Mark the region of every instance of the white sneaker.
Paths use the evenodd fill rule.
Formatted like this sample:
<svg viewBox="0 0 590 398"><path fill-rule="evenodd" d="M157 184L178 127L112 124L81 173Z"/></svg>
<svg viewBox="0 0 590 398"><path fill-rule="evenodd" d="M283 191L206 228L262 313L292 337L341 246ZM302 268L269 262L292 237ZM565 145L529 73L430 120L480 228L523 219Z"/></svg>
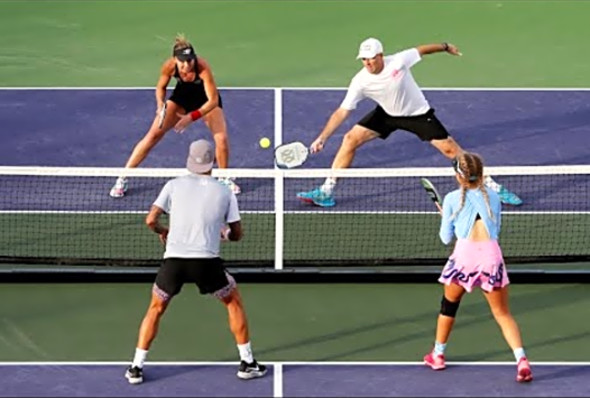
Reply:
<svg viewBox="0 0 590 398"><path fill-rule="evenodd" d="M232 178L224 177L223 178L219 178L219 181L223 184L227 186L233 193L237 195L241 193L241 189L235 182Z"/></svg>
<svg viewBox="0 0 590 398"><path fill-rule="evenodd" d="M249 364L242 360L240 364L239 369L237 375L240 379L247 380L262 377L267 373L267 369L265 365L261 365L255 360Z"/></svg>
<svg viewBox="0 0 590 398"><path fill-rule="evenodd" d="M124 197L128 187L128 183L127 178L121 177L119 177L114 185L111 189L110 192L110 196L114 198Z"/></svg>
<svg viewBox="0 0 590 398"><path fill-rule="evenodd" d="M136 366L129 366L126 371L125 376L125 377L128 381L131 384L141 384L143 381L143 373L142 369Z"/></svg>

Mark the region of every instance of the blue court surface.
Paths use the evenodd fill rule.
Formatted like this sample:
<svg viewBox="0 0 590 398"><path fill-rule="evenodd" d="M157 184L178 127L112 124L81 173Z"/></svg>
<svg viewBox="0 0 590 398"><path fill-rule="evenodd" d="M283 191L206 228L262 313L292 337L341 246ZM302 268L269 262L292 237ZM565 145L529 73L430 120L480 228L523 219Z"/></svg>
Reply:
<svg viewBox="0 0 590 398"><path fill-rule="evenodd" d="M0 363L0 369L3 381L0 396L43 397L129 397L133 396L206 397L218 396L223 397L245 396L260 397L437 397L494 397L499 396L522 397L543 397L552 396L585 397L590 396L590 363L532 363L534 381L530 383L519 383L515 382L516 367L514 363L449 363L445 371L434 371L420 363L351 363L279 363L269 364L269 371L266 377L247 381L236 378L237 363L148 363L144 368L144 384L130 385L123 376L127 363Z"/></svg>

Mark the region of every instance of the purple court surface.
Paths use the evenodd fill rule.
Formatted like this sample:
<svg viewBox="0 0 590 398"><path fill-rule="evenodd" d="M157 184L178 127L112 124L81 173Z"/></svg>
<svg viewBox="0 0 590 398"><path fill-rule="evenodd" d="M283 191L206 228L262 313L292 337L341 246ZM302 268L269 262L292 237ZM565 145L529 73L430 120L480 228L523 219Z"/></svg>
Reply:
<svg viewBox="0 0 590 398"><path fill-rule="evenodd" d="M0 148L1 165L78 166L122 167L135 143L143 137L155 115L154 89L0 89L0 118L3 124L3 144ZM437 116L463 147L481 154L489 166L590 164L590 90L427 90L426 95ZM273 168L272 151L261 149L257 143L262 136L274 139L275 93L272 89L221 89L228 127L231 151L230 168ZM344 90L298 89L282 89L282 133L284 142L299 140L310 144L316 137L333 110L337 108L344 95ZM384 141L375 140L359 151L353 167L379 167L377 168L447 166L449 162L433 148L409 133L400 131ZM212 137L202 122L194 123L182 136L170 131L148 157L142 167L183 167L187 144L197 138ZM306 168L329 167L345 131L374 106L370 101L364 101L327 143L325 150L307 162Z"/></svg>
<svg viewBox="0 0 590 398"><path fill-rule="evenodd" d="M67 166L122 167L135 144L143 136L154 116L153 89L0 89L0 116L5 132L0 150L0 164L6 166ZM590 164L590 90L426 90L426 96L449 131L463 147L481 154L489 166L549 165ZM274 167L272 150L261 149L257 143L262 136L275 138L275 89L222 89L221 93L228 125L231 149L230 168L270 168ZM343 98L344 90L298 89L282 89L281 129L283 142L298 140L312 143L330 114ZM64 189L38 189L39 196L18 199L18 203L6 203L6 210L62 210L91 209L143 211L160 188L161 183L142 186L140 182L133 182L147 202L128 201L115 203L102 193L109 191L113 178L95 178L92 184L101 184L101 189L91 191ZM578 187L589 185L590 175L565 176L529 177L524 183L521 176L499 176L498 181L508 187L516 187L525 204L512 211L589 211L590 204L575 200ZM385 141L375 140L358 151L353 166L375 168L448 166L449 162L435 148L400 130ZM424 196L414 177L396 180L399 203L393 203L378 191L384 187L367 182L355 188L354 197L340 197L338 211L354 210L361 199L363 208L369 211L417 211L425 203L406 200ZM141 167L184 167L187 145L196 138L211 137L204 123L194 123L182 136L171 131L152 151ZM322 153L311 156L305 167L326 168L330 166L344 132L374 105L366 100L331 139ZM250 188L239 198L243 211L272 211L273 201L260 202L260 197L272 197L273 179L257 179L246 183ZM287 211L309 210L294 197L297 192L318 183L318 181L286 181L285 192ZM443 193L455 187L452 180L443 178L435 182ZM21 179L6 179L0 188L9 192L16 188L10 184L23 184ZM56 182L47 179L33 182L37 186L45 184L51 187L60 186ZM70 208L52 209L56 203ZM36 117L29 117L33 108Z"/></svg>
<svg viewBox="0 0 590 398"><path fill-rule="evenodd" d="M130 385L123 376L126 364L55 363L33 364L0 364L2 378L0 396L43 397L126 397L136 396L201 397L221 396L226 397L242 396L271 397L445 397L506 397L586 397L590 395L590 363L556 363L532 364L534 379L532 383L519 383L515 381L516 366L512 363L449 363L445 371L433 371L419 363L285 363L270 364L268 374L264 378L246 381L236 378L237 364L157 363L145 365L144 384Z"/></svg>

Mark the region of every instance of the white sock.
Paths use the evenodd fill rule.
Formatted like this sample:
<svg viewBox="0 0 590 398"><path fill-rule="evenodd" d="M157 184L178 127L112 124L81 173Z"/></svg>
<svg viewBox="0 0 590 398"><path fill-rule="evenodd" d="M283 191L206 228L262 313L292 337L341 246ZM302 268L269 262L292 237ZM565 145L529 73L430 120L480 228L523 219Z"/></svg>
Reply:
<svg viewBox="0 0 590 398"><path fill-rule="evenodd" d="M136 367L143 368L144 363L146 359L148 352L148 350L144 350L142 349L136 348L135 355L131 367Z"/></svg>
<svg viewBox="0 0 590 398"><path fill-rule="evenodd" d="M324 193L328 195L332 195L333 192L336 184L336 179L331 177L328 177L320 188L320 190Z"/></svg>
<svg viewBox="0 0 590 398"><path fill-rule="evenodd" d="M446 342L445 344L441 343L435 341L434 350L434 354L437 355L444 355L444 353L446 346Z"/></svg>
<svg viewBox="0 0 590 398"><path fill-rule="evenodd" d="M516 361L518 362L521 358L526 357L525 351L523 347L518 347L513 351Z"/></svg>
<svg viewBox="0 0 590 398"><path fill-rule="evenodd" d="M494 181L491 176L485 176L484 179L484 185L496 192L499 192L501 188L501 185Z"/></svg>
<svg viewBox="0 0 590 398"><path fill-rule="evenodd" d="M244 344L237 344L238 349L239 351L240 359L245 362L249 364L253 362L254 360L250 342L248 342Z"/></svg>

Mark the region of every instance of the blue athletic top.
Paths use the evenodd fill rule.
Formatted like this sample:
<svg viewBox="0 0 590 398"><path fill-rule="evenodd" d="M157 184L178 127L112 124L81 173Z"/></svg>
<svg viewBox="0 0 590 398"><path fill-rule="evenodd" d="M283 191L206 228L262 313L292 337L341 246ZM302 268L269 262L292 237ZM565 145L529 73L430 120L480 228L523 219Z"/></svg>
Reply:
<svg viewBox="0 0 590 398"><path fill-rule="evenodd" d="M461 188L447 194L444 199L443 204L443 212L439 235L444 244L449 244L455 235L458 239L468 238L478 214L483 221L489 234L490 239L497 240L500 232L501 220L501 203L498 194L494 191L486 187L489 199L490 207L494 217L490 218L482 192L478 189L471 189L467 190L464 205L460 212L451 220L451 216L460 208Z"/></svg>

